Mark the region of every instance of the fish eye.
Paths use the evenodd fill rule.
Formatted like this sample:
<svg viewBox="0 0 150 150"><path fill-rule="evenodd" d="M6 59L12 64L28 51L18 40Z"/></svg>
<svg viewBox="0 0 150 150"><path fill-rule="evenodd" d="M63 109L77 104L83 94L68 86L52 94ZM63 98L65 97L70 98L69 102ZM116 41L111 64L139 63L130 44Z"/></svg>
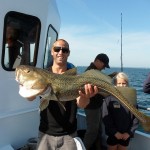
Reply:
<svg viewBox="0 0 150 150"><path fill-rule="evenodd" d="M27 73L30 73L30 70L28 69L24 71Z"/></svg>

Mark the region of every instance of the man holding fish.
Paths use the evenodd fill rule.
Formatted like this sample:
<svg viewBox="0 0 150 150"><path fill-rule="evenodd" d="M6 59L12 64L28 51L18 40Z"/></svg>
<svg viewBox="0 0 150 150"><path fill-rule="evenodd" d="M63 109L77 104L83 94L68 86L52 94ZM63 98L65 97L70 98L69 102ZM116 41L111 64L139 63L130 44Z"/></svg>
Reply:
<svg viewBox="0 0 150 150"><path fill-rule="evenodd" d="M56 101L50 100L48 106L49 107L43 108L45 109L40 112L40 117L39 136L39 140L37 150L54 150L58 148L60 149L67 150L76 150L77 148L75 142L72 138L76 137L77 122L76 118L77 106L83 108L87 106L90 100L90 97L94 96L98 91L97 87L96 86L92 87L90 84L86 84L85 87L85 95L83 92L79 91L79 96L76 100L60 102L61 101ZM70 56L70 51L68 42L62 39L58 39L54 44L51 51L51 54L53 58L53 65L48 68L49 71L58 74L62 74L71 68L67 68L67 61L69 54ZM43 90L42 92L41 90L41 96L46 95L50 92L51 92L49 88ZM28 97L29 100L33 100L36 98L34 97ZM43 105L44 103L44 98L42 101Z"/></svg>
<svg viewBox="0 0 150 150"><path fill-rule="evenodd" d="M119 89L112 84L112 79L105 74L99 71L91 69L80 75L76 75L76 68L71 69L67 68L67 59L70 53L69 46L67 42L63 40L59 40L54 43L51 52L52 57L53 55L53 64L48 70L34 67L34 66L21 65L16 68L16 80L20 86L19 94L23 97L33 100L38 95L42 97L42 101L40 107L41 113L40 132L44 133L44 137L50 135L53 137L58 137L66 135L72 135L76 130L76 110L77 105L83 108L89 103L89 99L99 92L99 93L103 95L110 94L117 98L120 102L132 112L142 124L145 131L150 131L150 117L137 110L128 100L124 95L124 93L135 91L135 89L131 87L123 90ZM66 150L69 145L65 146L66 142L60 138L60 147L65 147ZM97 85L93 87L91 85ZM50 141L49 145L52 144ZM73 148L68 147L72 150Z"/></svg>

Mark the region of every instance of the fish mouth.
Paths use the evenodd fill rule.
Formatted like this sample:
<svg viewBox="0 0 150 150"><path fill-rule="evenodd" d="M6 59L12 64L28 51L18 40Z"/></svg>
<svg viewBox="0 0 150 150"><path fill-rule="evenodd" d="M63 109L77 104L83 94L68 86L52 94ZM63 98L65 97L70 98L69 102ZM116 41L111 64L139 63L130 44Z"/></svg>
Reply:
<svg viewBox="0 0 150 150"><path fill-rule="evenodd" d="M17 78L15 79L19 85L19 88L24 86L24 84L20 82L21 81Z"/></svg>
<svg viewBox="0 0 150 150"><path fill-rule="evenodd" d="M23 81L19 78L16 78L17 83L18 81L19 87L19 93L22 97L26 98L30 98L31 97L36 96L40 93L42 93L40 92L44 89L41 87L37 87L39 88L35 87L36 83L34 82L32 82L28 81L28 82L24 80Z"/></svg>
<svg viewBox="0 0 150 150"><path fill-rule="evenodd" d="M18 83L19 84L19 88L33 89L35 84L37 83L33 80L27 80L27 78L23 78L23 75L18 73L16 76L16 79L15 79Z"/></svg>
<svg viewBox="0 0 150 150"><path fill-rule="evenodd" d="M22 84L19 84L19 93L22 97L26 98L30 98L31 97L36 96L40 93L42 93L40 92L44 89L35 89L31 87L33 86L30 85L26 86Z"/></svg>
<svg viewBox="0 0 150 150"><path fill-rule="evenodd" d="M24 86L20 85L19 88L19 93L22 97L27 98L35 96L39 93L39 90L32 89L28 89Z"/></svg>

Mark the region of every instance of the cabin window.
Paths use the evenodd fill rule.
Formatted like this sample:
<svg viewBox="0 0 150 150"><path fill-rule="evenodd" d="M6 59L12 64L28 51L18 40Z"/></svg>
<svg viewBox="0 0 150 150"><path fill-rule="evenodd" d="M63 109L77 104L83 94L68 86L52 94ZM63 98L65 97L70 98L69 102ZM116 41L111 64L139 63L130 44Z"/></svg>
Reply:
<svg viewBox="0 0 150 150"><path fill-rule="evenodd" d="M54 42L57 40L58 34L57 32L51 24L48 28L47 37L45 50L44 63L43 69L44 68L50 67L49 66L52 62L52 57L50 51Z"/></svg>
<svg viewBox="0 0 150 150"><path fill-rule="evenodd" d="M3 43L2 58L2 65L5 70L9 70L10 71L15 70L15 68L19 65L31 65L35 66L36 65L38 49L38 45L40 36L41 25L40 21L37 17L24 14L16 12L10 12L6 14L4 21Z"/></svg>

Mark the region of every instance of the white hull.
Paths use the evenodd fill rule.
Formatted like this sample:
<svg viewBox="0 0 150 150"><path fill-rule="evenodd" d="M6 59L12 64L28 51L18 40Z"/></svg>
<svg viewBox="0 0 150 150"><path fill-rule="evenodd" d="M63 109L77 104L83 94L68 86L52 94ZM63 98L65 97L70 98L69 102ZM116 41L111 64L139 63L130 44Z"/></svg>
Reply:
<svg viewBox="0 0 150 150"><path fill-rule="evenodd" d="M135 132L135 136L131 141L131 142L129 146L129 150L149 150L150 148L150 134L148 134L138 131Z"/></svg>
<svg viewBox="0 0 150 150"><path fill-rule="evenodd" d="M34 110L22 111L15 113L10 114L12 115L2 116L0 119L0 131L1 135L3 135L0 140L1 146L1 148L7 145L11 145L14 149L16 149L26 144L28 140L29 139L33 137L37 137L38 131L39 119L39 115L37 109Z"/></svg>

